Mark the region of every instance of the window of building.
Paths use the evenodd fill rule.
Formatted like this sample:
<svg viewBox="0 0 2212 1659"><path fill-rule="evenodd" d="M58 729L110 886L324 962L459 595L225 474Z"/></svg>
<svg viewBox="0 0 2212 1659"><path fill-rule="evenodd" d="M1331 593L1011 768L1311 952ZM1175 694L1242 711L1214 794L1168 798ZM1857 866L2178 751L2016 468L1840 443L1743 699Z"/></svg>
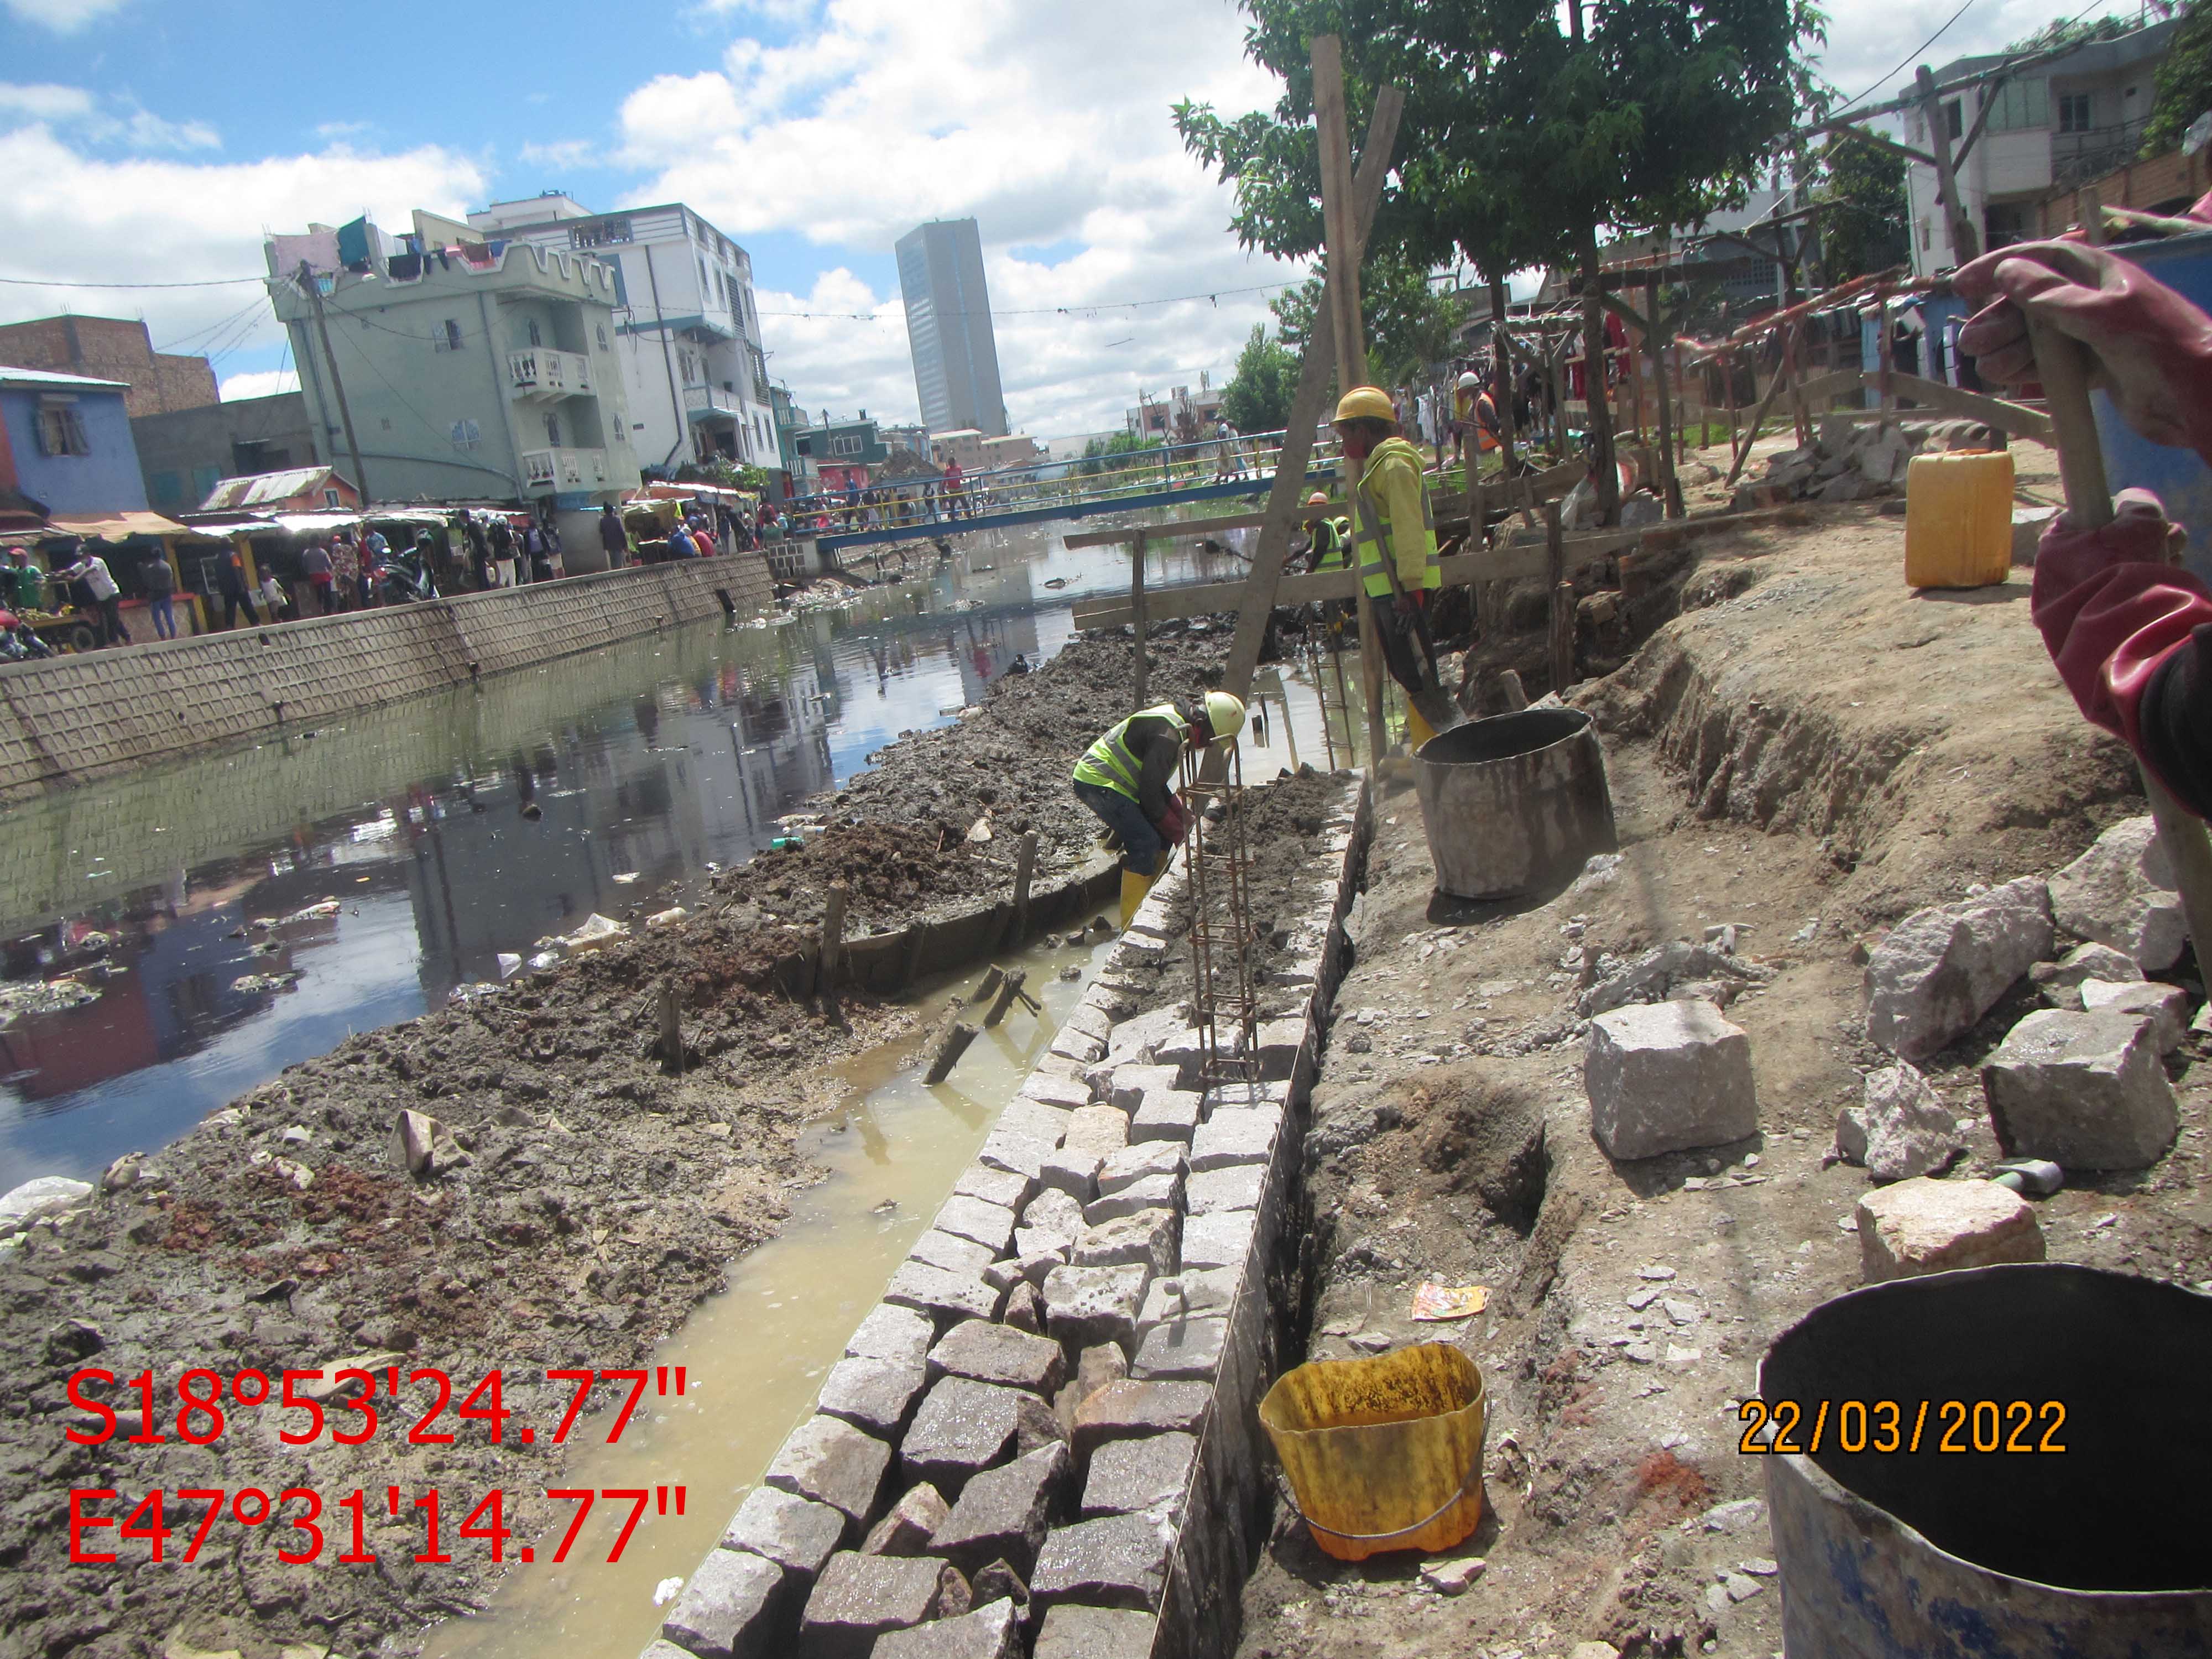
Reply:
<svg viewBox="0 0 2212 1659"><path fill-rule="evenodd" d="M609 339L606 328L604 324L599 324L596 329L597 343L601 350L609 349Z"/></svg>
<svg viewBox="0 0 2212 1659"><path fill-rule="evenodd" d="M51 456L88 456L92 452L79 411L72 402L43 401L38 411L37 437L40 453Z"/></svg>
<svg viewBox="0 0 2212 1659"><path fill-rule="evenodd" d="M179 474L173 471L155 471L151 477L153 504L156 507L174 505L181 501L183 495L183 483Z"/></svg>
<svg viewBox="0 0 2212 1659"><path fill-rule="evenodd" d="M832 454L858 454L863 447L860 437L856 434L843 434L833 437L830 447Z"/></svg>
<svg viewBox="0 0 2212 1659"><path fill-rule="evenodd" d="M558 448L562 444L561 428L557 414L549 413L544 417L544 425L549 445Z"/></svg>
<svg viewBox="0 0 2212 1659"><path fill-rule="evenodd" d="M211 465L203 465L193 468L193 485L192 500L204 502L221 481L222 474L220 467Z"/></svg>
<svg viewBox="0 0 2212 1659"><path fill-rule="evenodd" d="M2093 127L2092 95L2087 93L2061 94L2058 100L2059 111L2058 131L2062 133L2087 132Z"/></svg>
<svg viewBox="0 0 2212 1659"><path fill-rule="evenodd" d="M343 504L339 491L333 488L326 488L323 492L324 501L326 507L335 509L341 508Z"/></svg>
<svg viewBox="0 0 2212 1659"><path fill-rule="evenodd" d="M542 345L542 336L538 323L533 319L526 319L526 334L529 345L533 348Z"/></svg>
<svg viewBox="0 0 2212 1659"><path fill-rule="evenodd" d="M2046 79L2037 78L2002 82L1990 97L1991 105L1985 125L1990 132L2045 130L2051 125L2049 84Z"/></svg>
<svg viewBox="0 0 2212 1659"><path fill-rule="evenodd" d="M466 452L477 449L480 443L480 426L472 419L465 418L453 422L450 430L450 439L455 449Z"/></svg>
<svg viewBox="0 0 2212 1659"><path fill-rule="evenodd" d="M1962 100L1954 99L1947 101L1944 106L1949 138L1955 143L1963 137Z"/></svg>

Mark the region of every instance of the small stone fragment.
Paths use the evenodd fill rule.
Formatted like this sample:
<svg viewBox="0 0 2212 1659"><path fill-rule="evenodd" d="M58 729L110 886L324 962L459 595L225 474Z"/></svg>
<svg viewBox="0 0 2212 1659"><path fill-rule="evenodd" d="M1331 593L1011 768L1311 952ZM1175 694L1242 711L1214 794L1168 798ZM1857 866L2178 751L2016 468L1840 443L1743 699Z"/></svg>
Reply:
<svg viewBox="0 0 2212 1659"><path fill-rule="evenodd" d="M1486 1559L1481 1557L1461 1557L1431 1560L1424 1563L1420 1570L1420 1578L1424 1583L1441 1594L1452 1596L1462 1595L1479 1579L1486 1566Z"/></svg>
<svg viewBox="0 0 2212 1659"><path fill-rule="evenodd" d="M700 1659L766 1659L775 1601L785 1575L776 1563L759 1555L718 1547L695 1570L663 1622L662 1636Z"/></svg>
<svg viewBox="0 0 2212 1659"><path fill-rule="evenodd" d="M2044 1240L2034 1212L2020 1195L1990 1182L1914 1178L1869 1192L1856 1206L1864 1277L1868 1283L2011 1261L2039 1261L2045 1259Z"/></svg>

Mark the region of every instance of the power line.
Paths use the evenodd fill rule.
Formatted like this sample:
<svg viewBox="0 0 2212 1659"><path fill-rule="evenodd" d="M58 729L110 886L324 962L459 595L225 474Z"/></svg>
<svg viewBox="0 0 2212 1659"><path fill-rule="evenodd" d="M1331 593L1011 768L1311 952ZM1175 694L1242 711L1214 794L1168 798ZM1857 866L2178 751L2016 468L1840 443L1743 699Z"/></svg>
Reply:
<svg viewBox="0 0 2212 1659"><path fill-rule="evenodd" d="M1170 305L1254 294L1281 292L1304 285L1301 281L1204 291L1184 295L1129 301L1118 301L1073 302L1064 305L1024 308L994 308L982 312L945 312L939 314L963 319L1081 313ZM763 317L843 319L888 322L895 319L881 312L863 313L773 312L763 310L758 314Z"/></svg>
<svg viewBox="0 0 2212 1659"><path fill-rule="evenodd" d="M270 279L264 276L188 282L155 283L81 282L66 279L0 276L0 284L24 286L104 289L197 289L263 283Z"/></svg>
<svg viewBox="0 0 2212 1659"><path fill-rule="evenodd" d="M1977 1L1966 1L1937 31L1916 48L1895 68L1870 85L1863 91L1829 112L1829 118L1834 118L1852 105L1871 95L1892 81L1944 35ZM2094 3L2103 3L2105 0L2094 0Z"/></svg>

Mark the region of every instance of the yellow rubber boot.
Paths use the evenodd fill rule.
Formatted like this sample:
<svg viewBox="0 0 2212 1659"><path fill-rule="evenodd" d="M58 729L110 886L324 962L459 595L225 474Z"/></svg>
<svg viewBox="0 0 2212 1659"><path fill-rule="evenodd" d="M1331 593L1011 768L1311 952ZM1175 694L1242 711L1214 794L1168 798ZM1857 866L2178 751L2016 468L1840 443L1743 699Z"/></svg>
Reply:
<svg viewBox="0 0 2212 1659"><path fill-rule="evenodd" d="M1121 930L1127 931L1139 908L1153 884L1155 878L1142 876L1124 867L1121 875L1120 919Z"/></svg>
<svg viewBox="0 0 2212 1659"><path fill-rule="evenodd" d="M1409 706L1406 714L1407 740L1409 751L1416 751L1427 741L1435 735L1434 730L1416 709Z"/></svg>

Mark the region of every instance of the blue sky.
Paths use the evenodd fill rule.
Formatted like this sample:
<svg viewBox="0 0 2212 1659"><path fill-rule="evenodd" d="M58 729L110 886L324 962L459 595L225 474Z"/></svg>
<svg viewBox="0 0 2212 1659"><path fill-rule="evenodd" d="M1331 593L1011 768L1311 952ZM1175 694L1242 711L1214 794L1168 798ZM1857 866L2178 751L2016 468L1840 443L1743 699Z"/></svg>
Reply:
<svg viewBox="0 0 2212 1659"><path fill-rule="evenodd" d="M927 217L977 216L983 233L1007 399L1017 423L1042 436L1113 428L1138 393L1225 374L1272 290L1300 273L1241 250L1226 231L1229 196L1180 150L1167 107L1186 94L1235 112L1271 102L1275 88L1241 57L1243 19L1228 0L1123 0L1110 8L1049 0L634 0L625 6L550 0L516 8L387 0L375 7L280 6L264 0L0 0L0 277L147 283L252 276L262 269L261 235L371 212L394 225L415 205L450 212L557 186L595 208L684 199L750 249L773 367L805 405L911 418L915 401L890 249L896 236ZM159 344L216 350L233 394L270 388L286 367L282 338L252 287L127 290L0 284L0 321L70 310L145 317ZM1832 0L1826 73L1848 92L1887 80L1950 14L1903 0ZM2053 14L2045 0L1976 0L1926 56L1936 63L2024 35Z"/></svg>

